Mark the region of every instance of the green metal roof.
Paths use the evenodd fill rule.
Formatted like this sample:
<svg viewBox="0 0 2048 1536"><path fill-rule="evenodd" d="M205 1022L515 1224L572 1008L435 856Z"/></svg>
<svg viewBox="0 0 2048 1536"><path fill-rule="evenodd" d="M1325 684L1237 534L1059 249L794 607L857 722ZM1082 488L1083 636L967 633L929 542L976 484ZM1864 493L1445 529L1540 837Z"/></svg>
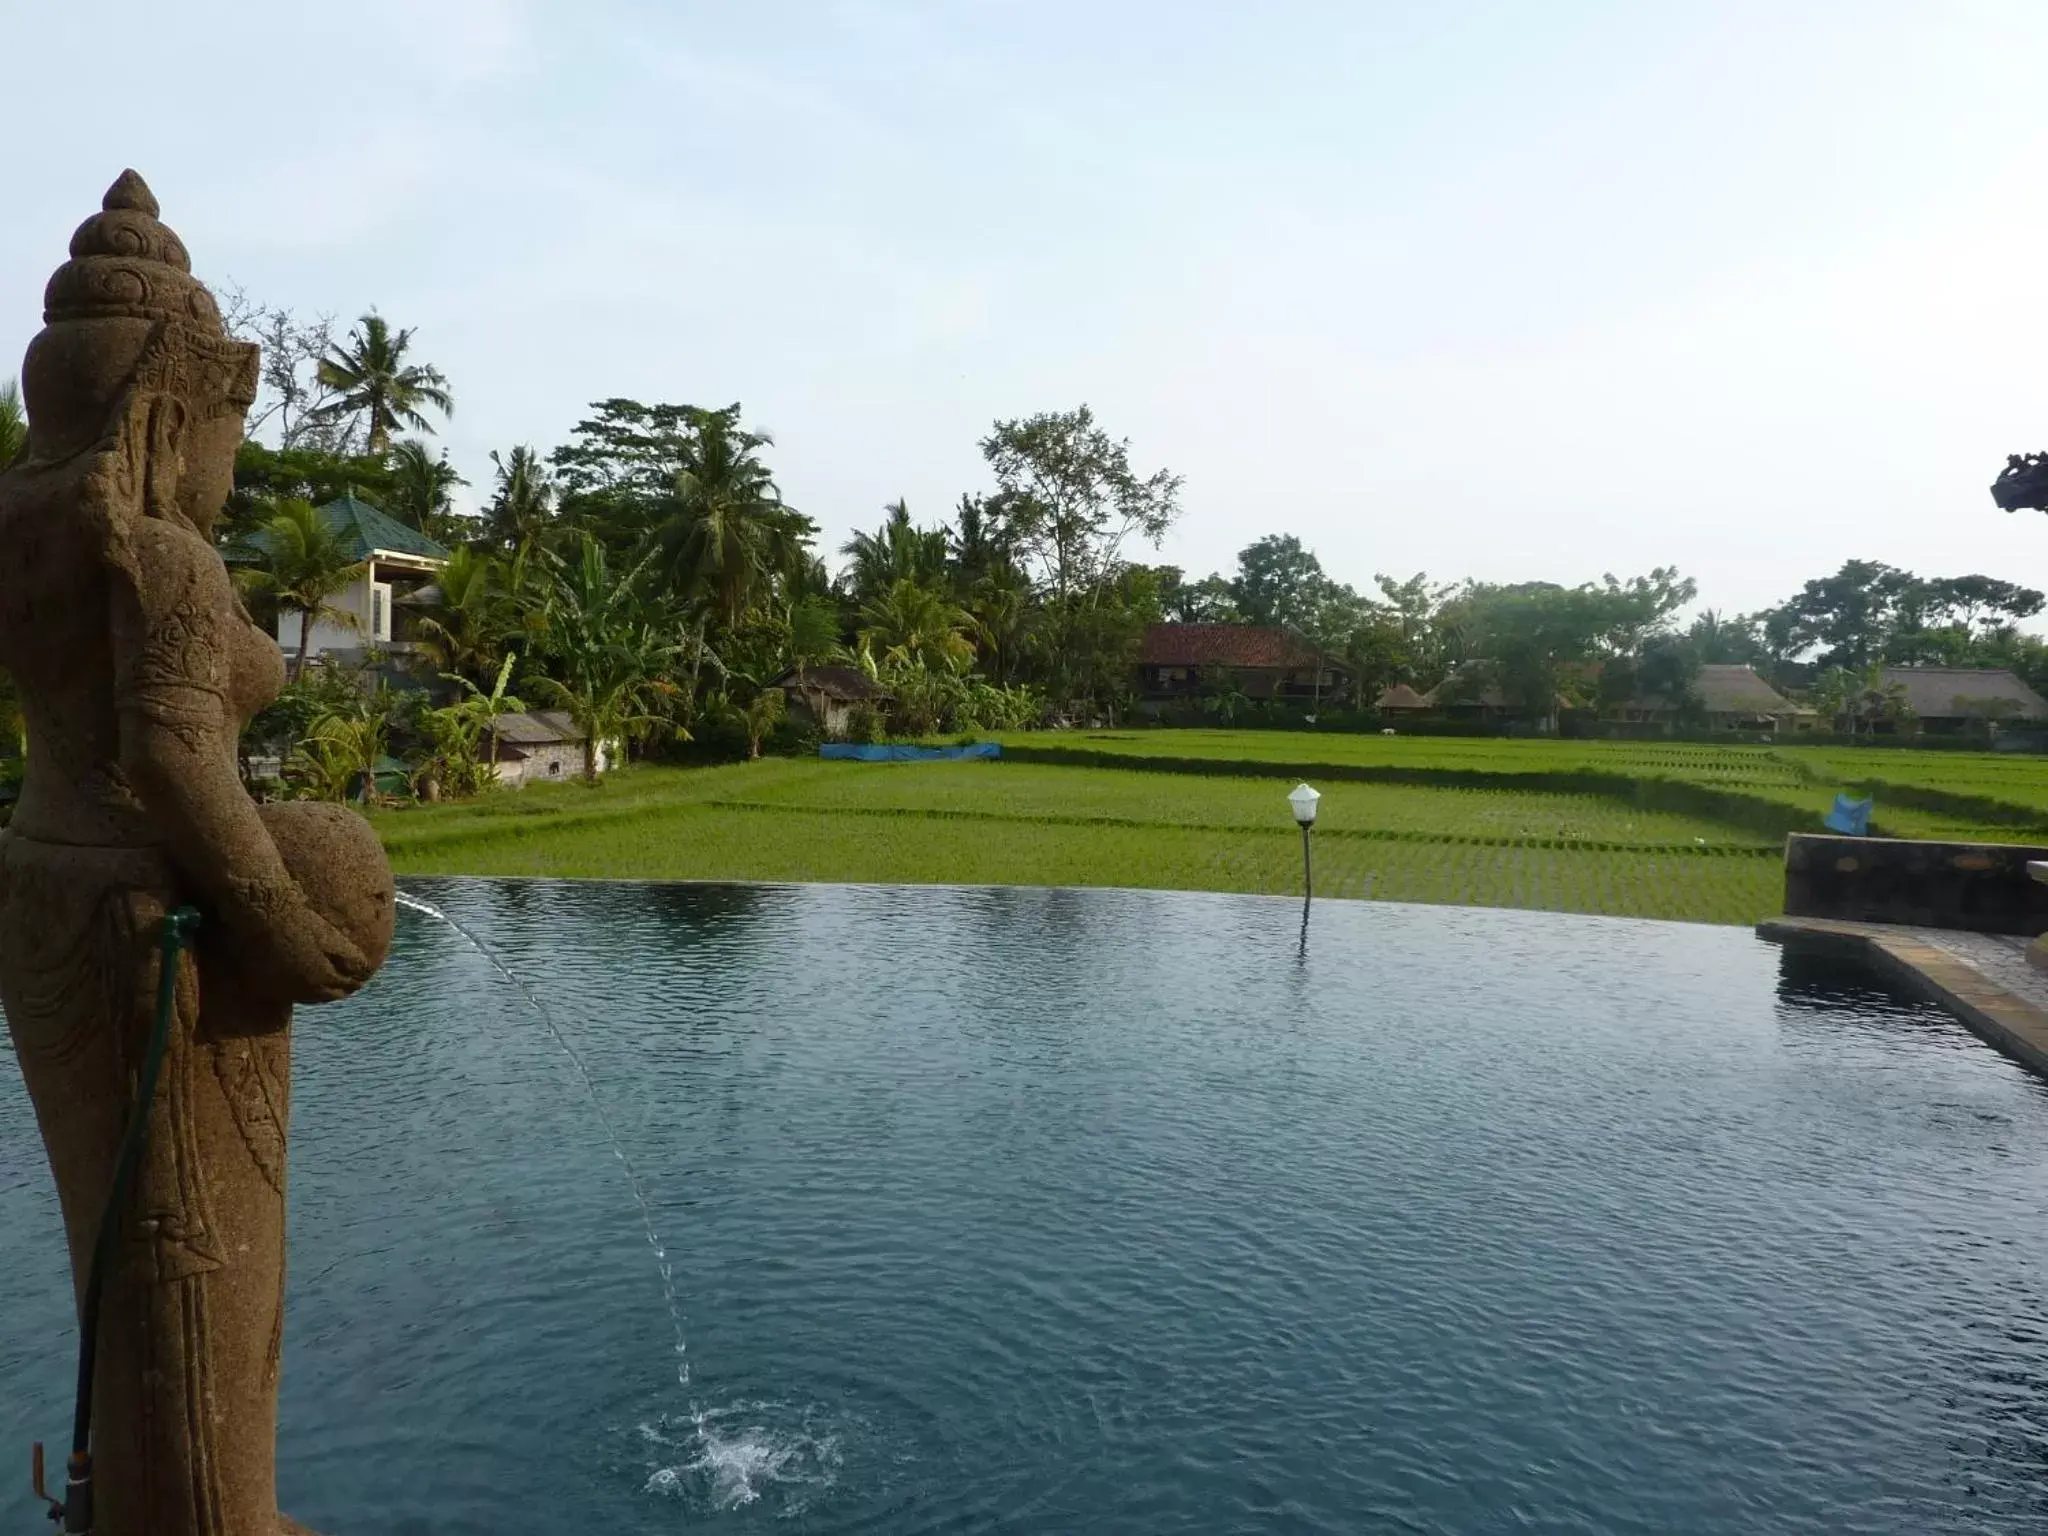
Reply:
<svg viewBox="0 0 2048 1536"><path fill-rule="evenodd" d="M361 560L378 550L445 561L450 555L449 549L418 531L400 522L349 490L317 509L328 524L349 546L354 559Z"/></svg>
<svg viewBox="0 0 2048 1536"><path fill-rule="evenodd" d="M451 553L447 547L394 518L350 490L316 509L324 522L339 536L353 561L364 561L375 551L446 561ZM222 554L230 564L261 560L267 546L265 531L260 527L227 545Z"/></svg>

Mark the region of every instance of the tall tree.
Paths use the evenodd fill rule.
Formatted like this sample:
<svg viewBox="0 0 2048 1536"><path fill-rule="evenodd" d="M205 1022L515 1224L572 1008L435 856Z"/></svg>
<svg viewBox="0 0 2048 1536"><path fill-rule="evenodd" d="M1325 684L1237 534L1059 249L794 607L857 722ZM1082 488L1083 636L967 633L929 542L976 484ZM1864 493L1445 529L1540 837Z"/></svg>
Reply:
<svg viewBox="0 0 2048 1536"><path fill-rule="evenodd" d="M1681 576L1675 567L1653 568L1647 576L1636 576L1621 582L1610 573L1602 577L1601 590L1606 618L1601 640L1609 655L1635 655L1651 636L1665 633L1674 614L1697 595L1696 581Z"/></svg>
<svg viewBox="0 0 2048 1536"><path fill-rule="evenodd" d="M794 577L806 561L815 523L785 504L758 451L773 442L767 435L742 429L738 420L740 407L736 404L719 410L695 412L694 435L684 447L684 464L676 471L663 522L653 531L654 542L678 587L690 597L706 601L727 629L737 628L750 605L768 596L778 578Z"/></svg>
<svg viewBox="0 0 2048 1536"><path fill-rule="evenodd" d="M294 678L304 678L313 629L322 617L330 614L345 623L353 623L353 616L332 607L329 600L361 576L365 570L339 535L309 502L294 498L281 502L253 541L259 557L255 564L246 568L245 582L275 602L280 612L298 614L300 627Z"/></svg>
<svg viewBox="0 0 2048 1536"><path fill-rule="evenodd" d="M592 530L617 547L632 547L656 524L673 497L676 477L690 465L701 411L697 406L646 403L615 397L593 403L592 414L576 424L570 441L554 449L549 456L559 490L559 514L566 523Z"/></svg>
<svg viewBox="0 0 2048 1536"><path fill-rule="evenodd" d="M1821 669L1846 671L1861 677L1878 661L1970 665L1994 638L2041 612L2048 600L2041 592L1981 575L1926 579L1878 561L1850 560L1831 576L1810 580L1792 598L1761 616L1763 645L1772 655L1789 658L1813 654Z"/></svg>
<svg viewBox="0 0 2048 1536"><path fill-rule="evenodd" d="M1137 535L1156 547L1179 516L1180 477L1162 469L1142 478L1131 466L1129 440L1112 439L1098 424L1086 404L1074 410L996 422L980 447L1008 504L1008 522L1017 548L1026 558L1037 562L1042 584L1058 603L1114 574L1126 542Z"/></svg>
<svg viewBox="0 0 2048 1536"><path fill-rule="evenodd" d="M829 598L815 595L801 598L789 605L783 639L784 670L794 670L801 680L808 668L842 658L840 615L837 604Z"/></svg>
<svg viewBox="0 0 2048 1536"><path fill-rule="evenodd" d="M647 558L622 575L614 575L604 545L585 533L574 560L560 563L553 578L546 635L550 664L548 673L535 679L535 688L562 704L584 736L584 772L587 782L596 783L602 746L657 720L655 704L672 686L665 675L682 648L670 636L673 627L643 602L637 587L651 564Z"/></svg>
<svg viewBox="0 0 2048 1536"><path fill-rule="evenodd" d="M1235 605L1247 622L1259 625L1278 625L1299 629L1305 625L1319 603L1326 579L1319 561L1294 535L1266 535L1239 552L1238 573L1230 588Z"/></svg>
<svg viewBox="0 0 2048 1536"><path fill-rule="evenodd" d="M873 602L900 580L936 587L945 575L949 549L947 529L922 530L913 525L905 500L900 499L885 506L886 520L874 534L856 531L840 551L852 560L846 576L849 594L856 603Z"/></svg>
<svg viewBox="0 0 2048 1536"><path fill-rule="evenodd" d="M219 293L223 320L231 335L260 346L262 392L245 428L251 439L268 430L274 434L277 448L288 451L303 448L338 453L344 424L332 409L336 391L321 379L321 364L334 349L334 316L319 313L304 321L289 309L263 304L232 284Z"/></svg>
<svg viewBox="0 0 2048 1536"><path fill-rule="evenodd" d="M436 458L424 443L412 438L398 443L390 452L390 509L427 536L452 542L458 538L452 498L453 488L469 483L456 472L444 451Z"/></svg>
<svg viewBox="0 0 2048 1536"><path fill-rule="evenodd" d="M1463 658L1463 642L1457 626L1458 615L1450 606L1456 590L1455 584L1432 582L1424 572L1418 572L1402 581L1382 573L1373 578L1380 592L1374 608L1385 616L1390 627L1389 642L1394 653L1390 681L1403 681L1427 690L1443 680L1451 666Z"/></svg>
<svg viewBox="0 0 2048 1536"><path fill-rule="evenodd" d="M962 493L952 523L945 529L948 559L953 571L955 589L965 591L990 572L1015 566L1014 541L1004 514L1003 497L988 498Z"/></svg>
<svg viewBox="0 0 2048 1536"><path fill-rule="evenodd" d="M458 544L432 584L431 601L417 612L418 647L439 672L475 679L485 677L498 660L499 652L510 630L509 600L501 585L499 561L493 556Z"/></svg>
<svg viewBox="0 0 2048 1536"><path fill-rule="evenodd" d="M1131 613L1117 589L1126 544L1135 537L1157 546L1179 515L1180 477L1162 469L1143 477L1132 468L1129 441L1110 438L1085 404L1076 409L996 422L980 447L999 488L1006 526L1020 560L1032 568L1048 605L1047 626L1053 686L1070 700L1094 694L1104 658L1080 653L1096 627L1085 616L1107 598ZM1125 627L1113 626L1116 646L1122 648Z"/></svg>
<svg viewBox="0 0 2048 1536"><path fill-rule="evenodd" d="M1560 701L1578 705L1597 693L1597 675L1613 662L1618 686L1633 694L1639 653L1652 638L1662 636L1672 608L1690 585L1666 568L1625 583L1612 579L1570 587L1542 582L1503 585L1469 582L1439 614L1439 624L1455 629L1470 658L1444 684L1452 698L1496 686L1511 707L1554 723Z"/></svg>
<svg viewBox="0 0 2048 1536"><path fill-rule="evenodd" d="M971 660L975 651L965 632L971 625L971 617L940 593L907 576L899 579L861 610L861 641L890 661L915 664L932 670L959 671Z"/></svg>
<svg viewBox="0 0 2048 1536"><path fill-rule="evenodd" d="M411 328L395 331L374 309L361 317L346 343L335 348L318 364L317 381L336 394L332 410L348 423L351 439L358 424L363 428L366 449L372 456L384 453L393 434L402 428L430 434L435 429L423 411L429 407L445 417L452 415L454 403L445 378L436 367L406 362L414 332Z"/></svg>
<svg viewBox="0 0 2048 1536"><path fill-rule="evenodd" d="M1191 584L1178 567L1154 567L1159 574L1162 618L1177 623L1224 623L1243 622L1245 618L1237 604L1233 584L1216 572Z"/></svg>
<svg viewBox="0 0 2048 1536"><path fill-rule="evenodd" d="M1750 615L1728 615L1712 608L1701 611L1686 631L1701 664L1759 665L1769 660L1760 631L1760 620Z"/></svg>
<svg viewBox="0 0 2048 1536"><path fill-rule="evenodd" d="M1764 616L1766 643L1782 655L1795 657L1819 650L1818 664L1825 669L1843 669L1862 675L1880 655L1885 642L1898 622L1901 601L1919 584L1911 573L1875 561L1849 560L1833 575L1808 581L1798 594Z"/></svg>
<svg viewBox="0 0 2048 1536"><path fill-rule="evenodd" d="M495 545L510 552L531 548L547 534L554 521L556 488L544 462L530 446L519 445L503 456L493 449L490 456L495 476L494 494L485 514L486 537Z"/></svg>

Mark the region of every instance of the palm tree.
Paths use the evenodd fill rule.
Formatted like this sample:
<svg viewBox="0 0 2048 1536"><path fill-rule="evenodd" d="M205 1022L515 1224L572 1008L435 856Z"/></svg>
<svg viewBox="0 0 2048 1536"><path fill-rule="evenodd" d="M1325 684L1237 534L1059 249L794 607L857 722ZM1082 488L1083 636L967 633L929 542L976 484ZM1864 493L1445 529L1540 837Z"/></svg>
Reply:
<svg viewBox="0 0 2048 1536"><path fill-rule="evenodd" d="M760 758L763 744L786 713L786 700L782 691L769 686L761 690L751 702L740 712L748 739L750 761Z"/></svg>
<svg viewBox="0 0 2048 1536"><path fill-rule="evenodd" d="M452 488L469 483L453 468L444 449L438 460L430 455L427 445L417 439L400 442L391 452L389 466L393 509L422 533L435 538L447 533L452 517Z"/></svg>
<svg viewBox="0 0 2048 1536"><path fill-rule="evenodd" d="M12 379L0 385L0 469L5 469L27 444L27 425L18 383Z"/></svg>
<svg viewBox="0 0 2048 1536"><path fill-rule="evenodd" d="M702 413L684 465L674 476L673 510L654 537L682 592L707 602L727 629L737 628L745 612L780 579L797 574L807 557L806 542L816 529L811 520L786 505L757 451L772 439L738 427L735 407Z"/></svg>
<svg viewBox="0 0 2048 1536"><path fill-rule="evenodd" d="M855 602L866 603L877 599L897 581L907 579L927 586L936 584L944 572L948 556L948 537L945 529L921 530L912 524L905 499L886 504L887 521L874 533L856 532L840 551L853 561L848 573L848 585Z"/></svg>
<svg viewBox="0 0 2048 1536"><path fill-rule="evenodd" d="M1029 637L1028 628L1031 616L1029 579L1019 568L1006 562L991 567L975 581L966 596L965 610L972 621L974 635L984 656L986 669L1000 685L1010 682Z"/></svg>
<svg viewBox="0 0 2048 1536"><path fill-rule="evenodd" d="M666 673L681 650L641 601L635 588L653 558L648 556L622 577L613 578L604 546L585 533L577 560L558 567L550 596L547 638L555 675L536 678L536 684L564 707L584 736L584 774L587 782L596 783L600 746L659 718L651 711L658 697L673 690Z"/></svg>
<svg viewBox="0 0 2048 1536"><path fill-rule="evenodd" d="M788 613L784 648L789 668L795 670L801 681L805 668L841 658L845 654L840 641L840 615L836 604L825 598L808 597L791 604Z"/></svg>
<svg viewBox="0 0 2048 1536"><path fill-rule="evenodd" d="M282 612L300 615L300 633L294 678L304 677L314 625L329 614L345 624L356 625L355 615L330 606L328 600L362 576L366 568L310 502L295 498L281 501L252 542L261 556L244 578L250 586L272 598Z"/></svg>
<svg viewBox="0 0 2048 1536"><path fill-rule="evenodd" d="M416 596L425 603L416 620L418 649L442 672L472 678L487 674L507 629L506 597L500 581L500 566L496 558L466 546L457 546L432 585Z"/></svg>
<svg viewBox="0 0 2048 1536"><path fill-rule="evenodd" d="M505 458L493 450L490 455L497 479L495 494L486 512L488 538L510 552L525 549L541 538L553 523L556 489L543 461L532 447L523 445L513 447Z"/></svg>
<svg viewBox="0 0 2048 1536"><path fill-rule="evenodd" d="M866 646L882 648L885 660L913 663L934 671L958 671L973 659L974 647L963 632L973 623L969 616L940 593L906 578L895 581L883 596L861 609L861 637Z"/></svg>
<svg viewBox="0 0 2048 1536"><path fill-rule="evenodd" d="M346 343L318 362L318 382L339 394L331 410L335 416L366 422L366 449L372 456L384 453L394 432L402 427L430 434L434 429L421 409L428 406L450 417L454 408L445 377L433 366L404 362L414 330L393 331L374 309L361 317Z"/></svg>
<svg viewBox="0 0 2048 1536"><path fill-rule="evenodd" d="M294 774L311 788L317 798L340 801L359 795L367 802L377 799L377 765L384 755L387 719L380 711L357 714L327 714L316 720L296 746L289 763Z"/></svg>

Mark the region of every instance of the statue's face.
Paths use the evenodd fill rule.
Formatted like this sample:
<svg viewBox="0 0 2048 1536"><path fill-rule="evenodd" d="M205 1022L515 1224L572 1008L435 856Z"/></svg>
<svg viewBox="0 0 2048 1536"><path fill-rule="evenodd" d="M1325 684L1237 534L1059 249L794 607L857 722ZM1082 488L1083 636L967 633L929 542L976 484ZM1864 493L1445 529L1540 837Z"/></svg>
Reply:
<svg viewBox="0 0 2048 1536"><path fill-rule="evenodd" d="M215 521L233 487L234 458L243 438L244 415L232 410L189 427L181 448L182 470L178 483L178 511L203 536L211 538Z"/></svg>

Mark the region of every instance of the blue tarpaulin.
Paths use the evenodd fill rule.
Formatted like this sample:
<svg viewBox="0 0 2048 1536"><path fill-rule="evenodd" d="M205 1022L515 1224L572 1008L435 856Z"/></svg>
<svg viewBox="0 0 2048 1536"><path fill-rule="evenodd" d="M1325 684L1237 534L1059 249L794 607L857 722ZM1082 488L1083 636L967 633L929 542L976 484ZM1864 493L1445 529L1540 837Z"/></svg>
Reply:
<svg viewBox="0 0 2048 1536"><path fill-rule="evenodd" d="M1835 832L1855 836L1869 836L1869 822L1873 804L1873 799L1859 799L1844 793L1838 793L1830 811L1824 819L1825 826Z"/></svg>
<svg viewBox="0 0 2048 1536"><path fill-rule="evenodd" d="M1000 758L1000 744L992 742L977 742L965 745L938 747L898 744L829 743L819 746L819 756L824 759L872 762L904 762Z"/></svg>

